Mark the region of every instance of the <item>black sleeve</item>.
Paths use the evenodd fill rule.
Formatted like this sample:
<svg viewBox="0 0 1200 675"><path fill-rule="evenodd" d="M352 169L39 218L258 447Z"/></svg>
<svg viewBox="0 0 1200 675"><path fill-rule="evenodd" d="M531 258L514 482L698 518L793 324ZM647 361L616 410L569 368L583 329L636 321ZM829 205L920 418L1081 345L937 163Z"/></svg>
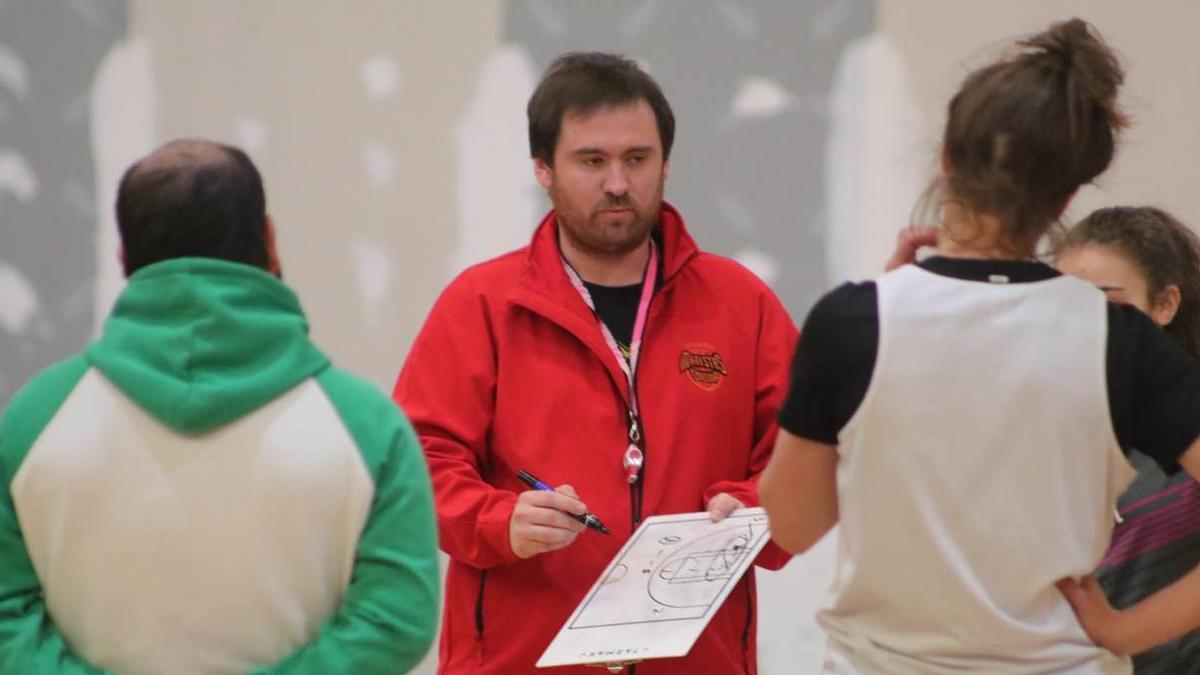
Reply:
<svg viewBox="0 0 1200 675"><path fill-rule="evenodd" d="M794 435L821 443L836 445L839 433L860 405L865 395L874 367L878 345L879 325L876 288L873 281L856 284L845 284L825 295L810 312L803 327L792 364L789 390L778 416L780 426Z"/></svg>
<svg viewBox="0 0 1200 675"><path fill-rule="evenodd" d="M1110 411L1118 441L1123 448L1137 450L1151 457L1169 474L1179 470L1177 460L1200 435L1200 365L1173 339L1138 310L1130 306L1110 303L1108 313L1107 371Z"/></svg>

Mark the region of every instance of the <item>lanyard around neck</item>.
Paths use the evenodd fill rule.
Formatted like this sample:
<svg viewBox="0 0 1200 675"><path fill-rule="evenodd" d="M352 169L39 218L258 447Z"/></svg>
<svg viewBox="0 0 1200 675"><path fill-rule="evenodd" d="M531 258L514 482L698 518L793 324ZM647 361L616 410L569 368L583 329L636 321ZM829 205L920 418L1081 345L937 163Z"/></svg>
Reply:
<svg viewBox="0 0 1200 675"><path fill-rule="evenodd" d="M625 359L616 340L611 331L597 313L593 299L582 279L563 256L562 260L565 272L575 288L596 317L605 340L627 380L629 391L629 406L633 416L639 415L635 383L635 378L650 300L655 290L657 271L657 253L655 244L652 237L649 242L649 255L644 275L640 299L629 347L629 359Z"/></svg>

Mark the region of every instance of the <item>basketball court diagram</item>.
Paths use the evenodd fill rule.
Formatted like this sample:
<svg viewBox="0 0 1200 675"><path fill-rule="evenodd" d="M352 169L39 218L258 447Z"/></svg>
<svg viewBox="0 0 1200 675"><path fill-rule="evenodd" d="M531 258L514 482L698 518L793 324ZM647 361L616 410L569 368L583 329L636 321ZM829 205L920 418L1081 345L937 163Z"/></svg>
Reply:
<svg viewBox="0 0 1200 675"><path fill-rule="evenodd" d="M767 517L761 508L738 509L721 522L713 522L706 513L663 515L646 519L596 581L538 662L538 666L575 664L679 656L687 652L769 540Z"/></svg>
<svg viewBox="0 0 1200 675"><path fill-rule="evenodd" d="M570 624L571 629L613 625L698 618L706 615L736 580L751 559L754 543L767 535L766 516L730 518L719 524L720 528L707 533L697 531L697 525L705 530L714 525L705 517L696 521L680 521L649 524L638 533L629 549L611 564L601 583L584 603L581 611Z"/></svg>
<svg viewBox="0 0 1200 675"><path fill-rule="evenodd" d="M761 508L738 510L719 523L712 523L707 513L698 513L651 517L642 524L600 576L539 661L540 666L593 662L607 659L591 657L622 654L639 659L685 654L770 538L767 519Z"/></svg>

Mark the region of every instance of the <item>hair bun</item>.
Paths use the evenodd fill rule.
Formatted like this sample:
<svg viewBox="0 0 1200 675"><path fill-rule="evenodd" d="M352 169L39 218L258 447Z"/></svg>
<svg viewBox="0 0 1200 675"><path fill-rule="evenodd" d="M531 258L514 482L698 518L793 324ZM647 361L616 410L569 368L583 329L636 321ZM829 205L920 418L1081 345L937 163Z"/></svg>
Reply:
<svg viewBox="0 0 1200 675"><path fill-rule="evenodd" d="M1084 93L1105 111L1111 125L1119 129L1128 125L1126 118L1116 103L1118 90L1124 81L1124 72L1116 56L1090 24L1078 17L1069 20L1055 23L1043 32L1021 41L1019 45L1028 49L1027 57L1050 60L1077 85L1082 87Z"/></svg>

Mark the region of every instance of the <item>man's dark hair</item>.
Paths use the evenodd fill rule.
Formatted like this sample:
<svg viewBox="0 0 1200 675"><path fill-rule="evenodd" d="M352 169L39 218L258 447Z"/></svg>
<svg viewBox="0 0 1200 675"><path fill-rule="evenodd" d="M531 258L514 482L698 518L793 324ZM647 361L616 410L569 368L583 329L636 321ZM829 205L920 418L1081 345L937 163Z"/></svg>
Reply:
<svg viewBox="0 0 1200 675"><path fill-rule="evenodd" d="M558 57L549 67L527 105L527 111L531 156L552 165L564 115L571 113L589 113L599 108L624 105L644 99L654 111L665 162L669 157L674 135L675 119L670 106L657 83L633 61L619 55L597 52L571 52Z"/></svg>
<svg viewBox="0 0 1200 675"><path fill-rule="evenodd" d="M182 140L169 143L129 168L120 181L116 204L116 217L124 252L124 268L127 276L150 264L180 257L210 257L268 269L269 258L266 240L265 194L260 174L248 156L238 148L206 141Z"/></svg>

